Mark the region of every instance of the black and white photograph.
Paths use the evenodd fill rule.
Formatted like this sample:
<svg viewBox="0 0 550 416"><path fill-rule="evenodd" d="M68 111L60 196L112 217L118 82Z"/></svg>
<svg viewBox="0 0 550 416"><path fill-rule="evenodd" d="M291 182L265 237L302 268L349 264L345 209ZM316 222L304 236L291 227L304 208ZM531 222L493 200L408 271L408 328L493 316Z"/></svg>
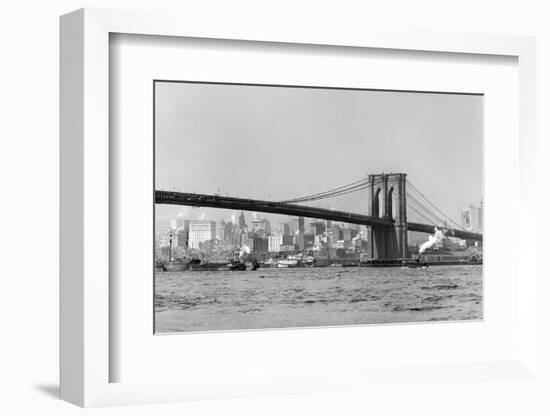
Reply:
<svg viewBox="0 0 550 416"><path fill-rule="evenodd" d="M159 80L154 81L154 316L155 334L172 333L358 325L483 320L483 94L354 89L287 85L258 85Z"/></svg>

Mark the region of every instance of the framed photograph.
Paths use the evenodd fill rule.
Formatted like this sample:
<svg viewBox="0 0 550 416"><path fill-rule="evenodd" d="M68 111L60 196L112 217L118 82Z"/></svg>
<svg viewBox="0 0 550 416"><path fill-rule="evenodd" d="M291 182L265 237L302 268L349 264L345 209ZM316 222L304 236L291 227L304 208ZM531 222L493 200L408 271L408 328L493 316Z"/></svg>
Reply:
<svg viewBox="0 0 550 416"><path fill-rule="evenodd" d="M155 333L399 323L410 322L481 320L483 302L482 277L483 197L482 192L483 94L396 91L253 84L232 84L154 80L155 210ZM437 205L426 197L426 193L439 199ZM422 191L411 181L424 183Z"/></svg>
<svg viewBox="0 0 550 416"><path fill-rule="evenodd" d="M501 35L362 32L355 35L251 25L207 25L188 16L86 9L61 17L61 398L82 406L148 403L197 399L374 388L395 378L406 384L433 380L434 370L445 381L522 380L534 376L536 271L529 255L529 246L514 241L535 241L535 228L527 226L534 201L524 197L534 191L534 39ZM504 226L516 217L517 227Z"/></svg>

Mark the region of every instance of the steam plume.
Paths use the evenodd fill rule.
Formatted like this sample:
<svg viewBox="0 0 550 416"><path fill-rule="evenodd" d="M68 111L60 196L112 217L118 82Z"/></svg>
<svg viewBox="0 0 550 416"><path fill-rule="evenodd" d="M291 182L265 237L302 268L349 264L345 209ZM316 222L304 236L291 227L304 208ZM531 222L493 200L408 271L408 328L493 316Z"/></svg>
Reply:
<svg viewBox="0 0 550 416"><path fill-rule="evenodd" d="M429 236L428 241L424 242L420 247L419 252L419 254L421 254L426 250L441 242L444 238L444 234L441 230L436 227L434 227L434 234Z"/></svg>
<svg viewBox="0 0 550 416"><path fill-rule="evenodd" d="M247 245L243 245L240 250L239 257L240 260L244 255L245 254L250 254L250 249Z"/></svg>

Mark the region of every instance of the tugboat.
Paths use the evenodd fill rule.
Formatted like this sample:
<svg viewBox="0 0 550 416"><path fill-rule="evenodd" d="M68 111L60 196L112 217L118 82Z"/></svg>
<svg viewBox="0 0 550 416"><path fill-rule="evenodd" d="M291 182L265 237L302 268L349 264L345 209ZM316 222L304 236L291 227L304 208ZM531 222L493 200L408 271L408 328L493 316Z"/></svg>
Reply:
<svg viewBox="0 0 550 416"><path fill-rule="evenodd" d="M414 262L406 262L404 263L404 267L411 268L427 268L430 266L429 265L426 261L422 262L419 260L421 260L421 256L419 255L416 259L416 261Z"/></svg>
<svg viewBox="0 0 550 416"><path fill-rule="evenodd" d="M188 270L189 266L190 260L186 259L174 259L173 254L173 241L174 233L172 229L169 230L169 253L167 261L158 261L155 270L157 270L157 267L164 271L171 272L178 272Z"/></svg>
<svg viewBox="0 0 550 416"><path fill-rule="evenodd" d="M250 250L247 246L243 246L240 251L235 251L233 259L227 266L230 271L235 271L256 270L260 267L260 263L255 258L250 256Z"/></svg>
<svg viewBox="0 0 550 416"><path fill-rule="evenodd" d="M232 260L228 265L230 271L245 271L246 269L246 264L240 261Z"/></svg>
<svg viewBox="0 0 550 416"><path fill-rule="evenodd" d="M161 262L162 266L162 270L169 272L176 272L188 270L191 261L187 260L172 260L168 261Z"/></svg>

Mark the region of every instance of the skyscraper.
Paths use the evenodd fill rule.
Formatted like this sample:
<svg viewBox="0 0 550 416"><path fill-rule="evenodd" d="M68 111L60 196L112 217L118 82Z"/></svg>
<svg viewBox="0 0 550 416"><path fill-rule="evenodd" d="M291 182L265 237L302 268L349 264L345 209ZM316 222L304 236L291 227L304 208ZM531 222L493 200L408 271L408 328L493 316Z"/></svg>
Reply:
<svg viewBox="0 0 550 416"><path fill-rule="evenodd" d="M239 217L239 227L242 231L246 226L245 217L244 218L244 213L242 210L241 213Z"/></svg>
<svg viewBox="0 0 550 416"><path fill-rule="evenodd" d="M471 205L461 211L461 223L462 227L469 231L477 233L481 233L483 225L482 216L482 207L476 207Z"/></svg>
<svg viewBox="0 0 550 416"><path fill-rule="evenodd" d="M189 234L189 247L197 249L200 248L200 243L203 242L215 239L216 233L216 225L215 221L194 221L190 223Z"/></svg>
<svg viewBox="0 0 550 416"><path fill-rule="evenodd" d="M224 239L227 241L231 241L233 233L234 233L234 227L235 229L233 222L229 221L225 224L224 229Z"/></svg>

